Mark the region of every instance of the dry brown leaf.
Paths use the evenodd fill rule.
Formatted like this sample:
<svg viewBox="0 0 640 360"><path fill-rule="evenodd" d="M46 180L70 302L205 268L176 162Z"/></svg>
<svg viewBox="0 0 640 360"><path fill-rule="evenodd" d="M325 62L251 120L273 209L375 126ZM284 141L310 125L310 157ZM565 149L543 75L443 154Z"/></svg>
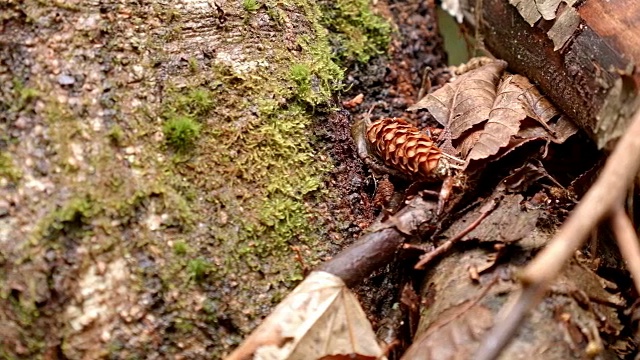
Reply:
<svg viewBox="0 0 640 360"><path fill-rule="evenodd" d="M508 144L511 137L517 133L520 127L520 123L527 115L523 107L522 103L518 100L525 90L530 84L527 79L519 75L507 75L501 82L498 88L496 97L489 115L488 122L484 125L484 129L466 159L477 160L485 158L495 154L502 148Z"/></svg>
<svg viewBox="0 0 640 360"><path fill-rule="evenodd" d="M450 136L451 139L456 139L466 131L470 129L475 125L487 120L496 95L496 87L508 63L501 60L497 60L475 70L465 73L452 82L425 97L407 110L427 109L439 123L445 126L444 134Z"/></svg>
<svg viewBox="0 0 640 360"><path fill-rule="evenodd" d="M562 188L561 184L547 172L543 164L539 160L533 159L519 168L511 172L511 174L504 178L501 183L507 191L515 193L521 193L526 191L530 185L537 183L541 179L545 178L551 181L556 186Z"/></svg>
<svg viewBox="0 0 640 360"><path fill-rule="evenodd" d="M341 279L327 272L314 271L284 299L262 323L227 360L254 359L285 360L302 360L336 356L349 356L360 359L375 358L385 359L383 352L378 343L372 328L357 300Z"/></svg>
<svg viewBox="0 0 640 360"><path fill-rule="evenodd" d="M528 79L522 77L528 84L528 86L523 94L521 100L529 117L539 122L544 127L551 131L547 127L547 123L554 117L559 115L560 113L550 101L540 93L534 85L529 83Z"/></svg>
<svg viewBox="0 0 640 360"><path fill-rule="evenodd" d="M460 154L464 160L466 159L471 151L472 151L474 147L483 133L483 129L481 126L476 129L471 131L465 136L463 137L461 142L457 146L456 152Z"/></svg>
<svg viewBox="0 0 640 360"><path fill-rule="evenodd" d="M560 115L556 121L548 123L548 130L536 125L522 125L516 137L522 139L530 139L534 140L538 139L550 141L559 144L563 143L571 136L575 134L578 130L576 125L564 115Z"/></svg>
<svg viewBox="0 0 640 360"><path fill-rule="evenodd" d="M406 360L457 360L470 359L478 345L478 341L486 330L493 325L493 315L489 309L481 305L476 305L469 308L467 302L446 310L441 314L438 319L427 331L417 338L401 359Z"/></svg>

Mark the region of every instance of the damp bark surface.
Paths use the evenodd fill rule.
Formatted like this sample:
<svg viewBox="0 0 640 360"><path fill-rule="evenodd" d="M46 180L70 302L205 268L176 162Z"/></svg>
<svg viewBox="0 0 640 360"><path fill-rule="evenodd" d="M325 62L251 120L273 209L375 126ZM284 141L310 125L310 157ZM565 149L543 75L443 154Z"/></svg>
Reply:
<svg viewBox="0 0 640 360"><path fill-rule="evenodd" d="M443 69L445 58L437 32L433 4L414 1L370 5L368 1L306 2L116 1L95 3L75 2L9 1L0 5L0 315L0 358L220 358L233 349L304 275L304 270L314 266L354 240L374 220L370 197L374 182L355 155L349 134L350 114L335 108L358 93L366 93L365 103L351 109L356 115L381 100L380 113L398 115L416 100L425 66ZM391 304L392 285L367 301L372 315L382 317L375 304Z"/></svg>
<svg viewBox="0 0 640 360"><path fill-rule="evenodd" d="M223 358L237 345L306 274L360 237L379 212L380 205L373 195L378 183L356 155L348 127L374 106L372 117L404 117L420 127L437 124L428 113L404 111L419 100L426 78L434 89L448 80L433 2L427 1L303 1L113 1L107 2L11 1L0 4L0 320L0 358ZM436 266L446 271L413 272L416 252L398 252L355 289L375 330L398 327L401 284L425 282L422 294L427 303L449 307L458 293L447 293L446 284L456 281L473 290L481 289L455 264L479 255L483 261L489 245L474 242ZM485 190L466 194L465 204L477 195L488 196L499 178L517 161L515 153L500 164L486 167L493 178L473 185ZM549 165L562 168L579 154L595 154L571 145ZM577 333L592 326L591 318L578 326L565 321L567 332L580 345L592 339ZM478 293L466 291L474 305L495 309L505 296L480 304ZM457 219L434 222L440 232ZM455 315L478 314L488 318L485 308ZM564 184L575 174L567 171L559 176ZM550 305L576 307L571 297L566 303ZM420 328L428 333L428 313ZM397 189L404 192L409 184L397 182ZM485 286L492 272L480 280Z"/></svg>

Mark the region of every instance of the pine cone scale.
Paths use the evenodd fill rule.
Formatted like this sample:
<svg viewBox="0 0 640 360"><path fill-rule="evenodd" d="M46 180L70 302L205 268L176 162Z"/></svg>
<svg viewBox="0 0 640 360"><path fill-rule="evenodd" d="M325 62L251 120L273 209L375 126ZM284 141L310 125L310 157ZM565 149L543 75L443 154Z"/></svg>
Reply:
<svg viewBox="0 0 640 360"><path fill-rule="evenodd" d="M371 124L367 131L366 137L376 154L386 165L394 168L411 177L433 177L435 169L438 167L441 156L441 152L427 135L421 132L415 127L402 119L396 118L384 118Z"/></svg>

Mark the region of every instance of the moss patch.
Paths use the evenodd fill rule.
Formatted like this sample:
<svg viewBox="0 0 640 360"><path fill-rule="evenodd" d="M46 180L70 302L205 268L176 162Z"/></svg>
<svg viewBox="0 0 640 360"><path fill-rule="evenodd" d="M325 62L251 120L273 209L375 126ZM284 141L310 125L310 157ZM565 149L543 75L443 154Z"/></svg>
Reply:
<svg viewBox="0 0 640 360"><path fill-rule="evenodd" d="M390 41L391 25L372 11L370 0L338 0L329 3L324 9L323 22L331 32L331 38L337 45L337 57L343 60L352 61L367 62L371 57L385 53Z"/></svg>
<svg viewBox="0 0 640 360"><path fill-rule="evenodd" d="M256 0L243 0L243 8L247 11L251 12L255 11L259 9L260 5Z"/></svg>
<svg viewBox="0 0 640 360"><path fill-rule="evenodd" d="M0 151L0 186L4 180L6 183L14 183L20 180L22 174L19 169L14 166L13 161L10 155L6 152Z"/></svg>
<svg viewBox="0 0 640 360"><path fill-rule="evenodd" d="M328 254L321 213L316 209L331 190L324 187L325 176L332 165L327 153L312 131L312 124L323 121L332 108L330 98L342 88L345 61L384 51L384 47L337 55L331 41L349 40L346 33L338 36L327 31L327 18L315 2L266 0L223 3L224 9L211 9L217 31L231 34L199 48L176 40L193 32L177 21L213 26L185 6L169 10L137 3L101 9L128 20L101 18L94 21L62 9L62 15L48 7L31 7L28 22L43 16L69 35L63 47L54 38L43 59L70 66L59 70L77 73L75 84L60 84L57 80L25 70L25 79L3 82L13 88L6 108L34 120L43 130L33 147L47 152L32 160L47 162L40 175L16 155L21 139L10 139L0 153L0 177L21 186L21 168L48 190L21 203L23 219L38 219L22 238L31 240L7 252L6 263L21 266L33 262L42 267L47 279L61 279L56 296L37 301L40 311L24 315L12 310L10 322L25 331L13 340L29 347L27 356L38 357L45 351L45 336L38 329L55 329L60 335L51 341L61 345L65 357L77 358L95 355L72 341L97 347L102 343L88 340L104 319L93 321L90 330L75 330L54 321L79 295L78 278L91 265L124 258L131 275L127 296L119 299L124 307L148 310L148 320L162 338L158 349L146 349L147 341L136 342L138 318L119 323L107 350L117 351L112 357L127 358L192 354L192 349L203 349L209 354L222 354L260 319L303 275L291 247L299 246L311 266ZM362 9L336 18L361 17L348 22L355 24L368 22ZM60 18L93 28L85 31L61 25ZM49 44L47 32L35 35L37 44ZM93 54L75 63L77 53ZM9 288L1 290L2 297L13 296ZM137 297L155 302L135 304ZM23 26L20 31L37 31L35 27ZM339 50L353 45L335 43Z"/></svg>
<svg viewBox="0 0 640 360"><path fill-rule="evenodd" d="M387 49L389 26L370 11L368 2L359 2L356 8L343 1L335 10L342 13L323 14L320 6L298 1L295 6L267 0L255 12L264 12L272 22L270 31L252 33L251 37L218 49L216 58L210 66L199 65L198 76L186 87L201 89L216 102L192 118L202 126L193 161L177 164L175 171L186 178L208 204L208 243L191 244L195 253L212 253L205 275L200 275L198 258L186 260L185 268L189 279L194 280L204 289L216 289L207 293L220 312L235 313L242 310L243 316L234 318L234 324L244 331L250 330L254 321L267 314L263 311L281 299L289 288L303 277L291 246L297 246L310 255L305 261L311 266L319 261L329 248L316 207L320 198L330 195L324 184L325 176L332 166L330 158L311 130L314 121L321 121L331 109L330 100L333 94L341 90L344 68L348 61L357 60L363 61ZM344 43L352 34L330 34L325 21L332 17L338 22L330 26L337 31L353 31L362 25L361 34L372 42L357 49L354 44ZM163 107L167 108L185 108L197 102L197 96L187 96L181 106L174 95ZM349 55L337 55L330 43L338 40L340 49L349 47ZM292 38L283 25L295 22L297 36ZM268 297L259 292L262 287L270 288ZM232 287L233 291L224 293L218 289ZM252 47L254 43L260 44L258 52ZM242 25L247 27L251 20L245 20ZM166 83L168 89L177 86Z"/></svg>
<svg viewBox="0 0 640 360"><path fill-rule="evenodd" d="M179 151L184 151L188 149L188 147L192 146L200 134L201 125L195 120L188 116L176 116L167 119L163 126L163 130L167 143Z"/></svg>

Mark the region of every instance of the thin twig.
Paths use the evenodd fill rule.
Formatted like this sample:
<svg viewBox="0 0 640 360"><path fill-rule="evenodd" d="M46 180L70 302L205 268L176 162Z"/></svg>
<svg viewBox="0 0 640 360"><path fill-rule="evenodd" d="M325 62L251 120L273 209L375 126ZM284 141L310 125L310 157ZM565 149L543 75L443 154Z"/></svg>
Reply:
<svg viewBox="0 0 640 360"><path fill-rule="evenodd" d="M524 289L518 301L502 321L498 322L495 327L490 330L481 343L474 357L477 360L488 360L496 358L504 347L515 334L515 330L527 313L539 303L552 280L559 274L563 267L588 237L594 227L611 214L615 206L620 206L626 192L633 181L640 167L640 111L636 111L629 127L608 159L598 179L574 210L567 220L560 228L549 245L542 250L523 270L520 276Z"/></svg>
<svg viewBox="0 0 640 360"><path fill-rule="evenodd" d="M455 236L440 245L432 251L422 256L419 261L413 268L419 270L424 268L426 264L433 260L433 259L449 250L454 244L462 239L479 225L496 207L498 203L497 199L493 199L482 207L480 216L477 219Z"/></svg>
<svg viewBox="0 0 640 360"><path fill-rule="evenodd" d="M501 351L506 345L511 338L517 334L517 329L530 309L536 306L542 299L546 292L546 288L537 284L533 284L524 288L513 305L508 311L503 321L497 321L496 324L483 339L478 350L474 355L473 360L492 360L498 357ZM524 316L514 317L513 314L521 314Z"/></svg>
<svg viewBox="0 0 640 360"><path fill-rule="evenodd" d="M611 219L611 224L619 249L634 282L637 292L640 293L640 245L634 227L622 206L615 207L615 209Z"/></svg>
<svg viewBox="0 0 640 360"><path fill-rule="evenodd" d="M614 207L620 204L634 179L640 167L640 111L633 116L633 121L605 164L600 176L589 191L585 195L567 220L561 227L551 243L538 254L524 269L521 275L521 279L525 284L536 283L547 283L552 280L583 243L595 226L610 214Z"/></svg>

